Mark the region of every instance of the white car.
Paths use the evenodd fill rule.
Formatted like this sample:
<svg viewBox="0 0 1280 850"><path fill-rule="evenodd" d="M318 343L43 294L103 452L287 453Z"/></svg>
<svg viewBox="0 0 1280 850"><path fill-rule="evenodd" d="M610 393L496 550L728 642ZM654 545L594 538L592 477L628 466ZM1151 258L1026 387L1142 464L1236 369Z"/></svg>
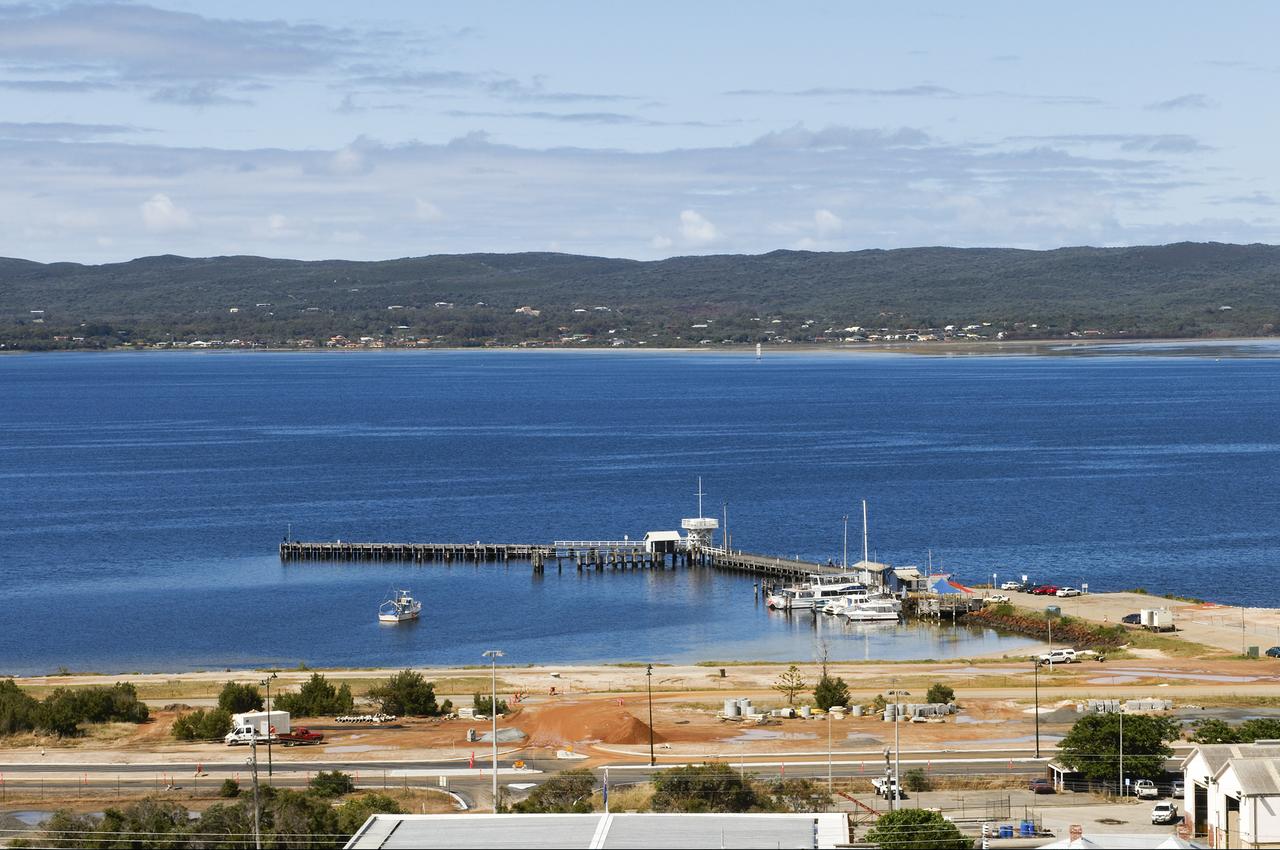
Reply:
<svg viewBox="0 0 1280 850"><path fill-rule="evenodd" d="M1081 591L1077 589L1069 587L1062 587L1057 590L1056 596L1062 598L1081 596Z"/></svg>
<svg viewBox="0 0 1280 850"><path fill-rule="evenodd" d="M1050 652L1040 655L1038 660L1043 664L1063 664L1074 663L1078 661L1076 652L1072 649L1055 649Z"/></svg>
<svg viewBox="0 0 1280 850"><path fill-rule="evenodd" d="M1010 597L1004 594L994 594L986 598L989 603L1007 603L1011 601Z"/></svg>
<svg viewBox="0 0 1280 850"><path fill-rule="evenodd" d="M1160 795L1157 787L1153 781L1148 779L1140 779L1135 782L1133 787L1135 796L1141 799L1157 799Z"/></svg>
<svg viewBox="0 0 1280 850"><path fill-rule="evenodd" d="M1178 818L1178 813L1177 806L1171 802L1162 802L1156 804L1153 808L1151 815L1151 820L1152 824L1166 825L1177 822Z"/></svg>
<svg viewBox="0 0 1280 850"><path fill-rule="evenodd" d="M1001 584L1000 589L1008 591L1017 591L1022 589L1023 585L1021 582L1013 581L1007 581Z"/></svg>
<svg viewBox="0 0 1280 850"><path fill-rule="evenodd" d="M877 777L871 781L877 795L887 799L897 796L900 800L906 796L900 792L896 779L881 777Z"/></svg>

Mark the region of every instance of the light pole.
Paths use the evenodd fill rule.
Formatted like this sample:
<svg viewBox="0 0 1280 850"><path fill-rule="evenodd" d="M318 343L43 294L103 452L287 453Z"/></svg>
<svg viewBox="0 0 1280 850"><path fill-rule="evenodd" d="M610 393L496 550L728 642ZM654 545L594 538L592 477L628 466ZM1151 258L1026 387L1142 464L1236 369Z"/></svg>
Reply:
<svg viewBox="0 0 1280 850"><path fill-rule="evenodd" d="M256 744L256 732L251 738L251 759L250 757L253 797L253 827L255 850L261 850L260 815Z"/></svg>
<svg viewBox="0 0 1280 850"><path fill-rule="evenodd" d="M497 723L496 674L496 658L504 656L504 651L494 649L483 652L483 656L491 659L491 707L492 731L492 782L493 810L496 815L498 811L498 746Z"/></svg>
<svg viewBox="0 0 1280 850"><path fill-rule="evenodd" d="M899 730L900 717L899 710L899 697L909 695L911 692L895 689L888 691L893 698L894 746L894 771L892 795L895 800L900 799L901 789ZM897 679L893 678L890 682L896 686Z"/></svg>
<svg viewBox="0 0 1280 850"><path fill-rule="evenodd" d="M649 719L649 734L650 766L656 766L656 760L654 746L653 711L652 690L652 672L653 668L652 664L647 664L646 669Z"/></svg>
<svg viewBox="0 0 1280 850"><path fill-rule="evenodd" d="M1119 794L1122 798L1125 794L1123 760L1123 715L1124 717L1123 707L1121 707L1119 713Z"/></svg>
<svg viewBox="0 0 1280 850"><path fill-rule="evenodd" d="M1038 658L1033 660L1034 668L1034 696L1035 736L1035 756L1037 759L1041 757L1040 744L1040 724L1038 694L1038 675L1041 663Z"/></svg>
<svg viewBox="0 0 1280 850"><path fill-rule="evenodd" d="M270 676L260 681L260 684L265 685L267 693L267 716L268 734L267 738L268 758L268 776L271 777L273 772L272 767L272 741L273 729L271 709L270 686L271 680L279 678L277 673L273 672Z"/></svg>
<svg viewBox="0 0 1280 850"><path fill-rule="evenodd" d="M827 711L828 739L828 792L829 798L833 793L833 771L832 752L833 748L832 727L832 714L829 706Z"/></svg>

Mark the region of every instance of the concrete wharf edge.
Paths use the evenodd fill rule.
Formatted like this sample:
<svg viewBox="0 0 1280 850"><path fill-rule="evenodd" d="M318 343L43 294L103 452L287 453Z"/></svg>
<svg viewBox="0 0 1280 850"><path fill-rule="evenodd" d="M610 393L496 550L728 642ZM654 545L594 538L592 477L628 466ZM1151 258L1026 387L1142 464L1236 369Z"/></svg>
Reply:
<svg viewBox="0 0 1280 850"><path fill-rule="evenodd" d="M331 542L286 541L280 544L279 553L283 563L342 561L433 563L504 563L510 561L530 561L536 572L542 572L548 562L554 561L558 569L563 569L565 561L579 570L587 568L665 568L669 562L671 566L699 566L782 579L801 579L813 574L838 574L841 568L807 561L715 548L678 549L662 552L648 550L642 541L598 546L577 547L549 544L503 543L403 543L335 541Z"/></svg>

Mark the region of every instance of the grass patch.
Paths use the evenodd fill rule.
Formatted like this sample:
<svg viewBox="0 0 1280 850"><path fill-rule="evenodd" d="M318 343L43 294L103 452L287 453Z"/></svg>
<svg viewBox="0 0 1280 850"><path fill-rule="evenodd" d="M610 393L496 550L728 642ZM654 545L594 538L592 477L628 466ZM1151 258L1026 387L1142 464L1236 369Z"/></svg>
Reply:
<svg viewBox="0 0 1280 850"><path fill-rule="evenodd" d="M652 807L651 803L654 792L652 785L648 783L644 784L610 787L610 812L649 811ZM604 811L602 794L596 793L591 798L592 807L594 811Z"/></svg>

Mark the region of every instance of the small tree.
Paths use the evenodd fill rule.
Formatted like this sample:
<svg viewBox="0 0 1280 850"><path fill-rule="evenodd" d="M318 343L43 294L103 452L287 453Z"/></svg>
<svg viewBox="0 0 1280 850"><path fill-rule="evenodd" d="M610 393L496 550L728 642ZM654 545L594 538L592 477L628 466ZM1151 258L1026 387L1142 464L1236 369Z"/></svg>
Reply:
<svg viewBox="0 0 1280 850"><path fill-rule="evenodd" d="M356 790L352 776L337 770L332 771L320 771L312 779L309 784L310 790L322 797L336 797Z"/></svg>
<svg viewBox="0 0 1280 850"><path fill-rule="evenodd" d="M788 705L794 705L796 695L808 688L799 669L796 665L791 665L779 678L772 687L787 697Z"/></svg>
<svg viewBox="0 0 1280 850"><path fill-rule="evenodd" d="M1197 743L1208 744L1237 743L1239 739L1235 729L1223 720L1216 718L1199 719L1193 723L1193 732L1191 740Z"/></svg>
<svg viewBox="0 0 1280 850"><path fill-rule="evenodd" d="M200 709L178 717L174 722L171 732L175 739L190 741L213 741L223 738L231 729L232 719L230 713L222 708L209 710Z"/></svg>
<svg viewBox="0 0 1280 850"><path fill-rule="evenodd" d="M882 815L867 833L865 841L876 846L898 850L970 850L974 845L974 840L960 832L954 823L945 819L940 813L925 809L905 808Z"/></svg>
<svg viewBox="0 0 1280 850"><path fill-rule="evenodd" d="M276 707L295 716L308 717L331 716L349 713L354 709L354 700L349 686L345 683L336 688L323 674L314 673L310 679L302 685L298 693L283 693L275 701Z"/></svg>
<svg viewBox="0 0 1280 850"><path fill-rule="evenodd" d="M743 777L729 765L722 763L706 763L666 769L653 778L654 793L651 804L655 812L725 812L738 813L750 811L759 807L761 802L753 782Z"/></svg>
<svg viewBox="0 0 1280 850"><path fill-rule="evenodd" d="M380 710L392 715L436 716L441 713L435 699L433 683L427 682L420 673L407 669L394 675L384 683L370 688L368 696L380 705Z"/></svg>
<svg viewBox="0 0 1280 850"><path fill-rule="evenodd" d="M234 682L226 682L218 696L218 708L233 714L261 710L265 704L257 686L253 685Z"/></svg>
<svg viewBox="0 0 1280 850"><path fill-rule="evenodd" d="M915 792L923 792L932 790L932 784L930 779L924 769L916 767L909 770L904 774L903 781L904 786L908 791Z"/></svg>
<svg viewBox="0 0 1280 850"><path fill-rule="evenodd" d="M495 713L493 710L493 696L483 696L476 692L473 696L473 706L476 713L489 716ZM505 700L499 699L497 703L497 709L496 714L506 714L508 711L508 705Z"/></svg>
<svg viewBox="0 0 1280 850"><path fill-rule="evenodd" d="M513 805L512 811L520 813L588 813L592 810L590 799L595 787L595 776L589 769L577 769L554 775L536 787L527 798Z"/></svg>
<svg viewBox="0 0 1280 850"><path fill-rule="evenodd" d="M1088 715L1078 720L1059 744L1059 760L1068 767L1079 772L1089 780L1106 782L1115 780L1118 774L1121 744L1121 718L1118 713ZM1174 753L1165 741L1178 739L1179 728L1170 718L1136 715L1123 720L1123 756L1126 775L1158 780L1163 774L1165 761Z"/></svg>
<svg viewBox="0 0 1280 850"><path fill-rule="evenodd" d="M232 778L226 778L220 786L219 796L225 798L234 798L239 796L240 792L240 788L238 782Z"/></svg>
<svg viewBox="0 0 1280 850"><path fill-rule="evenodd" d="M814 690L814 699L817 706L825 711L836 705L848 706L850 696L848 687L842 678L829 676L824 674L820 679Z"/></svg>
<svg viewBox="0 0 1280 850"><path fill-rule="evenodd" d="M930 686L926 696L926 702L933 704L943 704L952 702L955 697L954 690L948 685L941 683L935 683Z"/></svg>
<svg viewBox="0 0 1280 850"><path fill-rule="evenodd" d="M1261 739L1266 740L1280 739L1280 720L1273 718L1255 718L1243 721L1235 730L1235 735L1240 742L1253 742Z"/></svg>

